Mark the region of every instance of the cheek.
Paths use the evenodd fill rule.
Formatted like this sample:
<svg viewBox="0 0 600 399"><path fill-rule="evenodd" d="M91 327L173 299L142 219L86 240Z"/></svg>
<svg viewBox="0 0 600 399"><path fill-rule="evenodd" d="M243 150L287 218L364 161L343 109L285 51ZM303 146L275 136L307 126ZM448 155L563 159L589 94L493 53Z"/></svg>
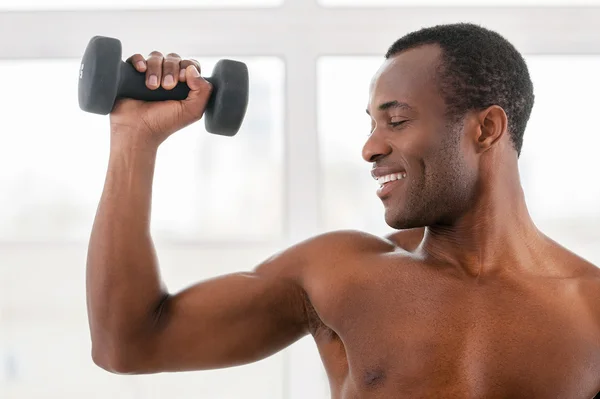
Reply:
<svg viewBox="0 0 600 399"><path fill-rule="evenodd" d="M447 139L443 140L432 141L428 147L424 148L423 163L424 172L427 184L439 192L448 194L454 190L463 191L465 187L469 185L472 179L470 166L464 155L459 134L451 137L449 132Z"/></svg>
<svg viewBox="0 0 600 399"><path fill-rule="evenodd" d="M400 154L408 159L423 159L439 152L442 148L442 144L438 136L433 134L427 130L417 125L413 125L400 132L395 133L397 136L394 143Z"/></svg>
<svg viewBox="0 0 600 399"><path fill-rule="evenodd" d="M473 168L470 167L459 146L454 147L449 147L438 154L437 177L438 189L446 193L448 199L460 197L460 200L464 200L474 183L475 179L473 172Z"/></svg>
<svg viewBox="0 0 600 399"><path fill-rule="evenodd" d="M437 153L447 145L446 143L452 134L446 125L446 122L435 116L427 114L419 117L419 119L411 122L407 130L405 145L416 155L420 154L424 157L430 154Z"/></svg>
<svg viewBox="0 0 600 399"><path fill-rule="evenodd" d="M400 153L408 161L409 167L409 171L417 180L421 180L428 175L433 174L438 174L440 169L444 170L444 165L447 161L448 149L442 145L439 139L435 138L431 135L421 132L416 132L402 142L399 147Z"/></svg>

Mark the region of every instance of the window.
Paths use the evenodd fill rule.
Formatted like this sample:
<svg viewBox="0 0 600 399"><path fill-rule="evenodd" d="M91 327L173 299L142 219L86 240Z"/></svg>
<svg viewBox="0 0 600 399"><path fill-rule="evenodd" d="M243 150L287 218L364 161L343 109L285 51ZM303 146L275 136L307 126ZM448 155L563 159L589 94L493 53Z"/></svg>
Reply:
<svg viewBox="0 0 600 399"><path fill-rule="evenodd" d="M2 318L0 332L0 398L117 398L121 399L164 398L194 399L199 397L216 398L246 398L281 399L285 379L284 354L280 353L260 362L244 367L197 373L167 373L144 376L120 376L110 374L94 365L90 358L91 346L86 312L84 254L80 249L63 248L49 250L27 251L20 247L9 249L3 248L0 253L0 313ZM161 271L170 290L176 292L196 282L221 274L248 270L278 249L272 246L255 246L229 250L219 249L160 249Z"/></svg>
<svg viewBox="0 0 600 399"><path fill-rule="evenodd" d="M0 135L4 144L0 149L0 241L87 241L103 185L107 165L109 140L108 117L82 112L77 105L77 80L78 60L0 61L0 73L4 76L25 76L29 79L10 79L4 82L5 92L14 94L0 98L1 107L12 111L4 117L4 125ZM254 57L243 60L248 64L250 75L250 100L244 124L236 136L232 138L205 133L203 120L171 136L159 150L155 177L152 222L156 238L169 241L217 240L222 239L260 240L279 237L282 231L283 209L282 171L283 137L283 64L279 59ZM203 63L203 74L209 77L216 59L196 58Z"/></svg>
<svg viewBox="0 0 600 399"><path fill-rule="evenodd" d="M600 66L600 56L531 56L527 58L534 86L536 98L530 121L524 137L524 144L521 157L522 180L526 191L527 200L534 218L545 220L578 220L583 223L594 218L600 218L600 184L596 176L600 169L600 161L595 151L600 145L600 136L590 128L589 117L596 114L595 94L600 88L600 78L597 73Z"/></svg>
<svg viewBox="0 0 600 399"><path fill-rule="evenodd" d="M332 230L350 228L358 228L380 234L389 230L383 219L382 207L376 195L377 184L370 175L370 165L362 159L361 151L370 129L370 120L365 111L368 101L368 92L370 80L382 62L383 57L321 57L318 62L318 123L320 155L322 164L322 183L321 187L323 212L323 222L325 230ZM347 85L350 80L353 85Z"/></svg>
<svg viewBox="0 0 600 399"><path fill-rule="evenodd" d="M530 208L539 226L557 240L600 266L596 172L600 162L591 149L599 145L594 130L591 94L599 90L598 79L600 0L85 0L0 0L0 72L4 76L0 104L3 125L0 140L0 398L165 398L330 399L329 383L312 337L307 336L284 351L253 365L212 371L123 377L108 374L91 363L85 297L85 262L88 238L104 180L108 155L108 118L80 111L75 98L80 53L92 34L117 36L126 48L165 49L174 42L181 53L196 54L208 76L217 56L236 54L251 67L250 105L242 131L233 139L206 134L203 121L175 134L160 149L155 177L152 227L165 283L172 292L201 280L236 271L246 271L286 246L316 233L341 228L362 229L379 235L389 232L368 166L360 154L371 124L365 110L369 82L390 42L412 29L461 20L480 23L505 35L523 52L563 56L528 56L538 96L521 159L521 172ZM566 168L554 170L558 158Z"/></svg>
<svg viewBox="0 0 600 399"><path fill-rule="evenodd" d="M534 85L536 101L524 140L524 145L520 161L522 182L532 217L542 228L546 227L560 236L587 236L586 240L598 241L600 237L591 227L600 221L600 185L596 176L600 169L600 159L595 155L600 142L600 137L590 128L589 117L596 114L595 94L600 90L600 56L527 56L527 60ZM382 62L381 57L322 57L318 64L319 96L319 132L323 171L322 175L323 215L326 229L360 228L377 233L387 232L390 228L384 224L382 206L375 194L376 184L369 174L369 165L361 158L361 150L370 128L370 121L364 110L367 106L369 81Z"/></svg>

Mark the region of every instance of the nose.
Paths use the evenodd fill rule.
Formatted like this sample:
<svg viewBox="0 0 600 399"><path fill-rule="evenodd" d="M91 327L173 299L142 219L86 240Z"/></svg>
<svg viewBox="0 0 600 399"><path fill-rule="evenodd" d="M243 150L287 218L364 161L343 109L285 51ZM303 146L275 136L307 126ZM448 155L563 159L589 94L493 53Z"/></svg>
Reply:
<svg viewBox="0 0 600 399"><path fill-rule="evenodd" d="M371 163L377 161L377 160L390 154L392 150L392 148L382 133L377 131L379 130L375 128L372 133L367 140L363 147L362 152L362 156L364 160Z"/></svg>

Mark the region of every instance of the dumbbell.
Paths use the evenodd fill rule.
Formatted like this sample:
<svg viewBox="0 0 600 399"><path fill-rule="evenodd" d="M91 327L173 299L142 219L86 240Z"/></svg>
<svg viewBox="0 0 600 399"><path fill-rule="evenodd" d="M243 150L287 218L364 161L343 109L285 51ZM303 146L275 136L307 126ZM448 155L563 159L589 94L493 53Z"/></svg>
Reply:
<svg viewBox="0 0 600 399"><path fill-rule="evenodd" d="M87 46L80 65L78 90L79 106L84 111L97 114L106 115L111 112L118 97L149 101L181 100L186 99L190 90L186 82L179 82L171 91L161 87L154 90L147 88L145 81L145 73L140 73L130 64L122 60L122 46L118 39L101 36L94 36ZM206 130L211 133L228 136L233 136L238 132L246 113L248 103L249 83L247 66L241 62L222 58L215 65L212 76L204 78L212 84L213 90L204 114Z"/></svg>

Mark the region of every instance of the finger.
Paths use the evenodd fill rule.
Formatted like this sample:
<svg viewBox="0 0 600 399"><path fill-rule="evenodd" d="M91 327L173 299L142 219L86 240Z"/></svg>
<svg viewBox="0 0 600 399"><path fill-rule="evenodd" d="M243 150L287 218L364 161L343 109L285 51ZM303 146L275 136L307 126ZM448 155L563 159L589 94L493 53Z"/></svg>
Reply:
<svg viewBox="0 0 600 399"><path fill-rule="evenodd" d="M163 88L169 90L176 86L178 82L178 77L180 73L180 64L181 58L178 54L170 53L164 58L162 70L163 74L162 84Z"/></svg>
<svg viewBox="0 0 600 399"><path fill-rule="evenodd" d="M135 69L139 72L145 72L147 67L146 62L144 58L141 54L134 54L125 61L127 62L134 66Z"/></svg>
<svg viewBox="0 0 600 399"><path fill-rule="evenodd" d="M195 121L201 118L212 92L213 87L208 81L201 77L198 68L194 65L189 65L185 70L187 84L191 89L186 100L182 102L183 108L189 119Z"/></svg>
<svg viewBox="0 0 600 399"><path fill-rule="evenodd" d="M193 59L188 59L190 60L184 60L180 62L180 70L181 70L180 74L179 79L182 83L186 81L186 70L188 66L192 65L196 67L200 74L201 74L201 68L199 62Z"/></svg>
<svg viewBox="0 0 600 399"><path fill-rule="evenodd" d="M162 79L163 57L162 53L154 50L146 61L147 65L146 78L146 83L147 87L153 90L158 88Z"/></svg>
<svg viewBox="0 0 600 399"><path fill-rule="evenodd" d="M188 85L192 91L197 90L203 90L209 88L206 86L211 84L201 77L199 69L194 65L190 65L185 69L186 75L186 81Z"/></svg>

